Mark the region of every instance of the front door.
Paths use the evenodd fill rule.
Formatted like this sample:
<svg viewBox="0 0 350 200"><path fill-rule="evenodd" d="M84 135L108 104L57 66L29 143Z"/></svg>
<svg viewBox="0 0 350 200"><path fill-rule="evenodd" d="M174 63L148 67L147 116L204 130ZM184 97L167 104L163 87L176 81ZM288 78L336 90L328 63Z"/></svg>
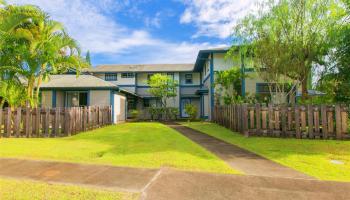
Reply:
<svg viewBox="0 0 350 200"><path fill-rule="evenodd" d="M187 113L185 112L185 108L187 104L191 104L191 100L189 99L181 99L181 116L186 118L189 117Z"/></svg>

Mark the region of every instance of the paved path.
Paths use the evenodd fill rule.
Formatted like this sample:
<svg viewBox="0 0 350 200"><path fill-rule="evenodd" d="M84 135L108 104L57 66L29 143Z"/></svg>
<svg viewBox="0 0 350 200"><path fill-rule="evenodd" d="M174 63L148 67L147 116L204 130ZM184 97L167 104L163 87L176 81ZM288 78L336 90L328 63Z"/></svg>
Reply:
<svg viewBox="0 0 350 200"><path fill-rule="evenodd" d="M313 180L284 178L251 176L247 175L228 175L204 173L180 171L166 168L153 170L149 169L129 168L98 165L91 165L56 162L24 160L12 159L0 159L0 177L7 177L19 179L27 179L47 182L79 185L88 186L125 191L141 193L141 200L184 200L188 199L195 200L235 199L246 200L277 200L281 199L318 200L346 200L350 199L350 183L330 182Z"/></svg>
<svg viewBox="0 0 350 200"><path fill-rule="evenodd" d="M265 176L273 177L292 178L313 179L313 178L290 168L286 167L246 150L208 135L182 125L175 123L168 123L167 125L181 133L185 136L212 152L225 161L231 166L235 169L239 170L243 172L248 175Z"/></svg>

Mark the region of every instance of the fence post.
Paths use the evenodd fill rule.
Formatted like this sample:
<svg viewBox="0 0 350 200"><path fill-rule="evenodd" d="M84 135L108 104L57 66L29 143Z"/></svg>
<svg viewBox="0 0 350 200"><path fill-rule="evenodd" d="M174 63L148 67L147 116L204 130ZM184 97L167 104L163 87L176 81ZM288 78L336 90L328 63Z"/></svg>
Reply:
<svg viewBox="0 0 350 200"><path fill-rule="evenodd" d="M15 120L14 128L15 126L15 132L17 139L20 135L21 129L21 115L22 109L23 108L19 107L18 106ZM1 123L0 125L1 127Z"/></svg>
<svg viewBox="0 0 350 200"><path fill-rule="evenodd" d="M342 107L341 110L341 116L342 126L341 124L342 130L342 135L347 133L348 127L348 108L346 107Z"/></svg>
<svg viewBox="0 0 350 200"><path fill-rule="evenodd" d="M326 105L322 105L321 107L321 111L322 125L322 135L323 139L327 139L328 137L328 130L327 115L327 107Z"/></svg>
<svg viewBox="0 0 350 200"><path fill-rule="evenodd" d="M312 105L308 105L308 112L307 110L308 116L308 130L309 138L312 139L314 138L313 131L314 126L313 123L313 107Z"/></svg>
<svg viewBox="0 0 350 200"><path fill-rule="evenodd" d="M0 108L0 139L3 135L2 136L2 131L3 117L3 110L4 109Z"/></svg>
<svg viewBox="0 0 350 200"><path fill-rule="evenodd" d="M6 137L11 137L11 116L12 112L10 107L7 108L7 112L6 127Z"/></svg>
<svg viewBox="0 0 350 200"><path fill-rule="evenodd" d="M286 112L287 110L285 106L283 104L281 107L281 122L282 136L285 137L286 137L286 127L287 129L286 125L287 126L286 122L287 122L286 116Z"/></svg>
<svg viewBox="0 0 350 200"><path fill-rule="evenodd" d="M295 106L295 126L296 134L296 138L299 139L301 138L300 119L300 111L299 106Z"/></svg>
<svg viewBox="0 0 350 200"><path fill-rule="evenodd" d="M255 105L256 117L256 134L260 136L261 134L261 110L260 103L258 103Z"/></svg>
<svg viewBox="0 0 350 200"><path fill-rule="evenodd" d="M335 107L336 121L336 139L342 139L341 126L341 110L340 105L336 105Z"/></svg>
<svg viewBox="0 0 350 200"><path fill-rule="evenodd" d="M242 111L242 117L243 119L242 126L243 124L242 129L243 129L242 131L245 137L249 137L248 122L248 115L247 104L243 104Z"/></svg>

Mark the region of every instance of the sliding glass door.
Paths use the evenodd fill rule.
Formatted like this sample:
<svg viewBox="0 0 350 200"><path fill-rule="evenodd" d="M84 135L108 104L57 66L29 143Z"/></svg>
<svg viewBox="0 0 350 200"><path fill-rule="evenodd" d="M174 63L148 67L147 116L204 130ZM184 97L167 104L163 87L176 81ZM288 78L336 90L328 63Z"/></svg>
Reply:
<svg viewBox="0 0 350 200"><path fill-rule="evenodd" d="M83 92L77 91L69 91L71 92L66 92L66 106L69 107L77 107L88 106L88 92L84 91Z"/></svg>

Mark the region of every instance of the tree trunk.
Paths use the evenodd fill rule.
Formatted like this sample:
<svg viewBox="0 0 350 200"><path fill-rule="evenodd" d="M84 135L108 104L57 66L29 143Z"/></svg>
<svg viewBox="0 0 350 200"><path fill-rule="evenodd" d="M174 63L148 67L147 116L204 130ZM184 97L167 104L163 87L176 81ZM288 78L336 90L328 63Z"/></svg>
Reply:
<svg viewBox="0 0 350 200"><path fill-rule="evenodd" d="M303 101L308 99L308 76L306 75L302 81L301 83L302 87L302 99Z"/></svg>

